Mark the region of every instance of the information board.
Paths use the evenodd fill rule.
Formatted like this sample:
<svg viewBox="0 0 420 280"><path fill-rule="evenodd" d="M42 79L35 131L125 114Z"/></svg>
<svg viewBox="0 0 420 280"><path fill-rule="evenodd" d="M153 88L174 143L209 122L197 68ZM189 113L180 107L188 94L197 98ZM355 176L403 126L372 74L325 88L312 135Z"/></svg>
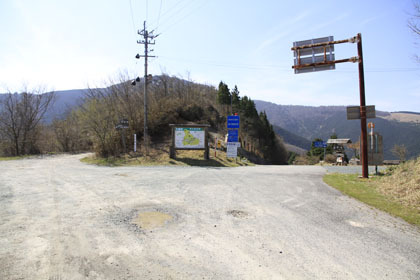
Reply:
<svg viewBox="0 0 420 280"><path fill-rule="evenodd" d="M204 149L205 147L205 130L204 128L188 127L175 127L175 148L186 149Z"/></svg>

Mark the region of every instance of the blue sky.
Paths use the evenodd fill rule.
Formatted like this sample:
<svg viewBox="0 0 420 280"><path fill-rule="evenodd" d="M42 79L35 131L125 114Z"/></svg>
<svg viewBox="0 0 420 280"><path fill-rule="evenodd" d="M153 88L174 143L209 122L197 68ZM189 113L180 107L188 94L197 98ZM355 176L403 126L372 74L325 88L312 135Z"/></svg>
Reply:
<svg viewBox="0 0 420 280"><path fill-rule="evenodd" d="M420 64L415 61L413 56L420 53L415 37L406 26L414 3L410 0L333 1L215 0L75 0L71 1L51 0L1 0L0 8L0 92L19 91L25 83L29 87L44 86L49 89L60 90L103 86L123 72L132 77L143 74L144 60L135 60L135 54L143 52L143 47L135 42L140 38L136 33L146 19L148 28L161 35L156 39L153 54L159 57L150 60L149 72L153 74L165 73L216 86L222 80L232 88L237 85L242 95L279 104L316 106L323 105L359 105L358 71L357 64L349 63L337 65L336 70L295 75L291 67L293 63L292 42L331 35L337 40L350 38L361 32L363 43L367 105L376 105L377 110L392 111L408 110L420 112ZM336 59L357 56L357 44L336 45Z"/></svg>

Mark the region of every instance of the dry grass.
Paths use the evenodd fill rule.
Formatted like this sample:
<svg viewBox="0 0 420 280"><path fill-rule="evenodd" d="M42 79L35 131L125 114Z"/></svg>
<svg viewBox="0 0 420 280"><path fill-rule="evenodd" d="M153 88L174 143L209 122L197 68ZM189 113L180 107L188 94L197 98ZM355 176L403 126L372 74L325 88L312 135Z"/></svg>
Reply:
<svg viewBox="0 0 420 280"><path fill-rule="evenodd" d="M346 194L359 200L369 205L398 217L400 217L410 223L420 227L420 211L413 207L403 204L390 195L381 193L378 189L378 185L382 178L378 177L372 177L368 179L359 178L357 174L341 174L335 173L333 174L328 174L324 176L324 182Z"/></svg>
<svg viewBox="0 0 420 280"><path fill-rule="evenodd" d="M420 115L416 114L402 113L391 113L389 116L383 117L382 118L390 120L394 120L400 122L419 123L420 123Z"/></svg>
<svg viewBox="0 0 420 280"><path fill-rule="evenodd" d="M316 156L298 155L300 156L296 156L295 161L294 159L293 165L313 165L318 164L320 160L319 157L320 156Z"/></svg>
<svg viewBox="0 0 420 280"><path fill-rule="evenodd" d="M132 154L121 157L100 158L93 156L84 158L80 161L90 164L105 166L131 166L135 165L148 166L200 166L223 167L229 167L246 166L255 165L247 160L233 159L226 159L226 153L222 151L217 151L217 156L215 157L214 149L210 149L210 160L204 160L204 151L189 150L183 151L176 151L176 159L169 158L169 153L164 149L150 149L147 157L141 154Z"/></svg>
<svg viewBox="0 0 420 280"><path fill-rule="evenodd" d="M368 179L362 179L358 178L357 174L328 174L324 176L324 181L331 186L335 187L342 192L378 209L385 211L395 216L400 217L410 223L420 226L420 157L416 160L408 161L398 166L393 166L388 168L383 176L373 176Z"/></svg>
<svg viewBox="0 0 420 280"><path fill-rule="evenodd" d="M392 167L387 170L385 174L378 182L376 186L379 191L383 194L389 196L398 201L402 204L417 209L420 213L420 157L415 160L411 160L404 163L396 167Z"/></svg>

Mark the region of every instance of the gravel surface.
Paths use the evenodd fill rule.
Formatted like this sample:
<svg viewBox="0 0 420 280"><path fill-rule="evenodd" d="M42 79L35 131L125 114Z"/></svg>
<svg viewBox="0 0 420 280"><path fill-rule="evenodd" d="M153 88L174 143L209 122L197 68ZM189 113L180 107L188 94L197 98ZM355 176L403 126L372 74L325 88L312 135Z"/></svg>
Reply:
<svg viewBox="0 0 420 280"><path fill-rule="evenodd" d="M79 161L82 155L0 162L0 279L270 279L420 279L420 230L398 219L371 208L338 192L322 182L325 168L313 166L264 166L228 168L168 167L122 167L114 168L85 165Z"/></svg>
<svg viewBox="0 0 420 280"><path fill-rule="evenodd" d="M323 168L325 168L328 173L334 173L353 174L362 174L362 166L323 166ZM373 166L369 166L369 174L375 174L375 167ZM386 166L378 166L378 172L380 172L386 170Z"/></svg>

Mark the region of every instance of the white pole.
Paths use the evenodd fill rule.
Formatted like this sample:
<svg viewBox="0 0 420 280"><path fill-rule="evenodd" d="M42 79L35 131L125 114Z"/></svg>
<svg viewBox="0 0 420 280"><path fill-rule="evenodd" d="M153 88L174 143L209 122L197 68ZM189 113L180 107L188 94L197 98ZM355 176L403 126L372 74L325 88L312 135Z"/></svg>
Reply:
<svg viewBox="0 0 420 280"><path fill-rule="evenodd" d="M136 147L137 149L136 145L137 147L137 141L136 134L134 134L134 152L136 152Z"/></svg>

